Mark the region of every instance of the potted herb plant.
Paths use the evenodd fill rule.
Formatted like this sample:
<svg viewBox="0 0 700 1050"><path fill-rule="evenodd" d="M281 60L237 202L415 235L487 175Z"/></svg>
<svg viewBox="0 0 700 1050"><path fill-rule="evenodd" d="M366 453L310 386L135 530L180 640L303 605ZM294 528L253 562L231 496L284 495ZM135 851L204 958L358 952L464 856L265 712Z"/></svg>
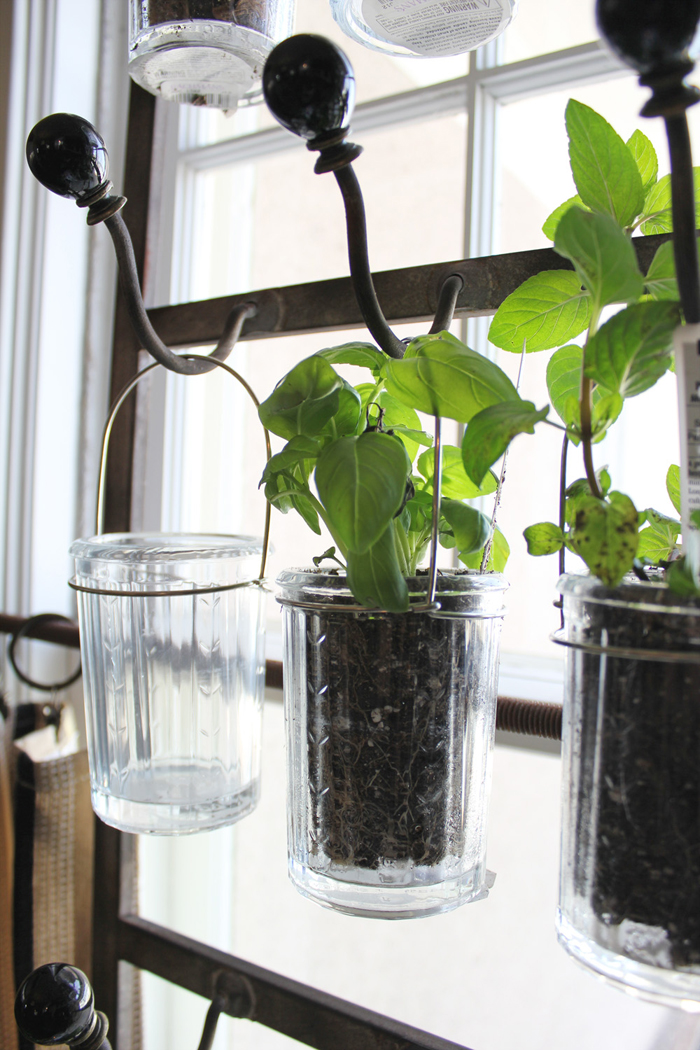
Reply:
<svg viewBox="0 0 700 1050"><path fill-rule="evenodd" d="M562 487L559 520L534 524L524 531L530 554L543 555L566 549L582 557L591 574L560 577L564 624L559 640L569 648L564 718L564 804L558 937L568 952L595 972L648 998L672 1004L700 998L700 710L700 602L692 571L677 549L682 523L650 507L636 507L629 496L614 489L608 471L594 467L594 448L621 413L625 400L649 389L673 364L673 335L681 317L671 241L661 243L643 274L630 234L669 234L672 229L670 176L659 177L655 150L639 130L625 143L599 114L573 100L566 111L571 167L578 194L555 210L543 227L572 269L550 270L531 278L506 299L492 321L489 339L506 351L553 351L547 367L550 400L566 431L565 443L581 444L586 476ZM465 470L476 484L508 442L511 410L506 403L488 407L469 421L463 447ZM680 515L679 467L668 467L667 492Z"/></svg>
<svg viewBox="0 0 700 1050"><path fill-rule="evenodd" d="M371 344L355 343L322 351L296 365L259 408L264 426L287 441L266 467L262 482L268 499L280 510L298 512L316 534L324 522L336 545L315 561L333 557L337 567L284 572L278 581L285 617L285 683L289 740L289 873L300 891L319 902L353 914L393 918L434 913L485 895L490 880L485 868L485 826L497 687L498 649L505 583L501 573L509 551L504 537L469 500L496 492L497 478L487 470L477 486L467 477L459 448L446 445L439 456L421 425L417 411L467 422L482 406L507 401L525 405L502 370L446 332L414 339L401 360L391 359ZM464 569L438 575L435 602L428 603L428 574L418 569L431 539L437 462L442 464L437 530L442 546L456 549ZM344 364L367 368L369 381L353 387L338 371Z"/></svg>

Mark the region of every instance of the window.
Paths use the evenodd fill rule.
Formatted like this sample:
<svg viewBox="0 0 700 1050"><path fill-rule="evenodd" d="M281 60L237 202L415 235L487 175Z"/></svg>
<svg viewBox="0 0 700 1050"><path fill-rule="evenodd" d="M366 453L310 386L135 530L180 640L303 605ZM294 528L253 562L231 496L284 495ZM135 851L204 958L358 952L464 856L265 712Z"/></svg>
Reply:
<svg viewBox="0 0 700 1050"><path fill-rule="evenodd" d="M421 923L375 923L325 912L297 896L285 876L282 715L279 703L267 704L264 797L258 812L235 828L190 840L143 842L141 911L150 918L477 1050L512 1047L643 1048L671 1043L680 1023L663 1009L635 1002L592 981L564 958L553 935L558 843L558 762L552 755L505 747L496 749L489 861L499 876L489 902ZM571 194L562 109L571 94L599 109L625 135L637 124L640 90L595 39L591 5L541 0L521 0L519 16L500 41L473 55L444 62L393 60L356 47L336 30L324 0L300 0L297 27L334 38L355 62L359 101L352 134L367 150L356 166L366 197L372 266L375 270L546 246L539 228L551 209ZM154 212L157 262L148 291L151 305L346 275L347 269L342 202L333 178L314 176L312 159L299 142L275 126L264 109L245 110L229 121L218 113L163 108L158 117L165 166ZM170 375L142 401L142 417L155 453L144 454L139 509L142 527L259 532L263 504L253 499L262 465L262 442L254 414L224 376L182 380ZM561 662L547 638L558 622L552 603L557 563L529 560L519 535L548 498L555 516L559 440L554 432L518 440L511 453L500 523L512 544L510 612L504 628L501 692L547 700L561 697ZM146 1037L149 1050L195 1046L204 1008L185 993L145 977ZM350 339L352 331L243 343L233 359L262 398L295 361L319 348ZM634 476L625 453L625 427L620 424L603 449L618 487L634 496L641 481L655 485L654 505L667 510L662 480L676 453L674 433L651 433L644 480ZM293 518L274 514L273 538L277 551L269 574L322 550ZM291 1041L241 1022L223 1023L216 1048L280 1048ZM546 403L543 354L526 358L521 391L539 405ZM487 321L456 322L471 345L488 354ZM669 418L673 384L659 384L653 418ZM270 655L276 657L277 610L270 601ZM520 359L498 353L498 361L515 377ZM648 122L644 131L658 141L661 131Z"/></svg>

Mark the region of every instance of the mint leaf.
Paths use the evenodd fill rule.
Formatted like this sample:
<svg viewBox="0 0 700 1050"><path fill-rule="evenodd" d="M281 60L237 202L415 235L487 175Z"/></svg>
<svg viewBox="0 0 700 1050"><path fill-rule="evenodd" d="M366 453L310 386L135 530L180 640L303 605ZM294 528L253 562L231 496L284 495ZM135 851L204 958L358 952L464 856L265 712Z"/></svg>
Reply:
<svg viewBox="0 0 700 1050"><path fill-rule="evenodd" d="M475 484L480 484L484 476L493 463L502 456L515 436L521 433L534 433L534 425L547 417L549 405L538 411L532 402L519 400L493 405L474 416L468 426L462 444L462 453L465 471Z"/></svg>
<svg viewBox="0 0 700 1050"><path fill-rule="evenodd" d="M456 500L471 499L490 494L496 490L498 482L493 473L488 472L480 485L476 485L465 472L461 449L454 446L444 445L442 451L442 479L441 492L443 496ZM416 463L417 468L431 488L434 472L434 451L430 449L420 455Z"/></svg>
<svg viewBox="0 0 700 1050"><path fill-rule="evenodd" d="M301 361L283 378L273 392L259 407L259 418L263 425L272 432L286 439L290 439L298 435L312 436L319 433L338 410L343 380L323 358L314 356Z"/></svg>
<svg viewBox="0 0 700 1050"><path fill-rule="evenodd" d="M666 488L670 499L677 513L681 514L680 470L678 465L673 464L669 467L666 477Z"/></svg>
<svg viewBox="0 0 700 1050"><path fill-rule="evenodd" d="M581 282L589 292L598 308L617 302L625 302L639 298L643 291L643 279L638 267L636 255L629 237L610 216L593 212L587 212L575 207L568 210L560 221L557 229L554 248L557 252L572 262Z"/></svg>
<svg viewBox="0 0 700 1050"><path fill-rule="evenodd" d="M566 425L578 419L578 410L573 418L568 406L569 399L574 398L577 406L581 387L581 374L583 359L583 348L574 344L562 347L553 354L548 363L546 373L546 380L548 392L555 411Z"/></svg>
<svg viewBox="0 0 700 1050"><path fill-rule="evenodd" d="M410 344L403 359L387 361L385 368L386 386L389 393L403 403L417 410L450 418L466 423L484 407L506 400L518 400L518 395L511 381L501 369L482 355L471 350L448 332L437 335L419 337Z"/></svg>
<svg viewBox="0 0 700 1050"><path fill-rule="evenodd" d="M510 548L504 535L499 529L495 528L489 557L485 568L485 572L504 572L510 553ZM460 555L460 559L468 568L480 571L483 552L479 551L468 555Z"/></svg>
<svg viewBox="0 0 700 1050"><path fill-rule="evenodd" d="M647 194L658 178L658 160L653 144L638 128L627 141L627 145L636 163L641 178L644 194Z"/></svg>
<svg viewBox="0 0 700 1050"><path fill-rule="evenodd" d="M524 530L523 535L526 541L529 554L533 556L543 556L558 552L564 544L564 534L559 526L550 522L544 522L530 526Z"/></svg>
<svg viewBox="0 0 700 1050"><path fill-rule="evenodd" d="M613 393L601 397L593 402L591 423L592 437L595 443L602 440L610 426L618 419L623 407L623 399L619 394Z"/></svg>
<svg viewBox="0 0 700 1050"><path fill-rule="evenodd" d="M348 584L355 598L363 605L371 608L375 607L397 613L405 612L410 604L406 581L401 571L395 545L395 529L393 520L374 543L363 553L348 551L347 558L347 576Z"/></svg>
<svg viewBox="0 0 700 1050"><path fill-rule="evenodd" d="M614 491L609 494L609 501L601 501L592 496L581 496L576 502L576 507L569 539L570 546L584 561L592 573L610 588L616 586L631 567L637 552L638 538L638 517L636 509L630 498L622 493Z"/></svg>
<svg viewBox="0 0 700 1050"><path fill-rule="evenodd" d="M586 347L584 367L585 375L609 391L624 397L634 396L651 387L667 370L671 360L673 331L679 322L679 308L677 303L646 301L629 307L613 316L590 339Z"/></svg>
<svg viewBox="0 0 700 1050"><path fill-rule="evenodd" d="M585 205L594 210L611 216L619 226L629 226L645 206L642 180L635 158L625 143L604 118L589 107L572 99L566 107L566 123L569 140L569 153L572 171L577 190Z"/></svg>
<svg viewBox="0 0 700 1050"><path fill-rule="evenodd" d="M585 207L580 196L576 194L557 207L548 217L542 227L542 231L547 238L553 241L555 237L556 229L562 216L573 206Z"/></svg>
<svg viewBox="0 0 700 1050"><path fill-rule="evenodd" d="M349 552L364 553L375 543L403 504L409 467L405 450L399 438L376 432L370 432L357 437L340 438L325 447L319 457L315 475L316 486L322 503L326 511L332 533Z"/></svg>
<svg viewBox="0 0 700 1050"><path fill-rule="evenodd" d="M589 325L591 317L591 304L589 294L582 290L580 280L576 274L565 270L546 271L531 277L505 299L495 314L487 336L492 344L507 351L521 353L525 342L528 353L558 347L580 334Z"/></svg>
<svg viewBox="0 0 700 1050"><path fill-rule="evenodd" d="M671 188L670 175L665 175L653 186L647 195L642 216L641 229L643 233L648 235L655 234L670 233L673 229ZM693 170L693 176L695 200L695 217L696 227L700 226L700 168L696 166Z"/></svg>
<svg viewBox="0 0 700 1050"><path fill-rule="evenodd" d="M700 591L690 563L687 558L683 557L672 562L667 571L666 576L666 580L671 591L681 596L690 597L694 597L699 595Z"/></svg>
<svg viewBox="0 0 700 1050"><path fill-rule="evenodd" d="M676 275L673 241L667 241L659 247L651 263L645 279L645 286L648 293L654 300L679 300L679 294Z"/></svg>
<svg viewBox="0 0 700 1050"><path fill-rule="evenodd" d="M657 565L659 561L667 561L676 547L681 528L681 522L669 517L651 508L647 508L644 514L650 526L639 533L639 542L637 552L637 558L645 558Z"/></svg>

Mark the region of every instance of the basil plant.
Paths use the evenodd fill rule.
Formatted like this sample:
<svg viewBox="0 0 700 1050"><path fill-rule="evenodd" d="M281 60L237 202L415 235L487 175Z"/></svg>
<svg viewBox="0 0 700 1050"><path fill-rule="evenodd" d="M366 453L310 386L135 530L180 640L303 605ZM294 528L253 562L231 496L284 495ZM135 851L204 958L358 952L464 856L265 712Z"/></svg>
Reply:
<svg viewBox="0 0 700 1050"><path fill-rule="evenodd" d="M283 449L269 460L261 480L267 499L282 512L296 511L315 533L321 534L320 521L327 527L345 564L350 590L360 604L399 613L409 608L407 577L413 576L431 541L435 458L431 436L423 431L417 411L468 423L487 407L511 404L526 416L533 407L522 401L509 378L500 368L447 332L413 339L401 360L391 359L370 343L351 343L322 351L300 362L286 375L259 408L260 419L267 428L287 441ZM502 571L509 552L505 538L469 500L495 492L499 481L487 467L476 482L466 473L460 448L448 445L443 446L442 490L440 496L439 541L445 548L456 548L461 562L472 568ZM367 369L368 381L352 387L333 366L356 365Z"/></svg>

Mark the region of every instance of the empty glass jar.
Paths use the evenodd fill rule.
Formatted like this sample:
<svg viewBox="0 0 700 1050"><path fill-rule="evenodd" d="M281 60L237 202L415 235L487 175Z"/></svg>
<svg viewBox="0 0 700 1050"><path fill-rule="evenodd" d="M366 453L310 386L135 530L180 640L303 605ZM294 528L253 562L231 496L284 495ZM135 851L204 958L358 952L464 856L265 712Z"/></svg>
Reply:
<svg viewBox="0 0 700 1050"><path fill-rule="evenodd" d="M75 559L87 725L93 808L105 822L129 833L186 833L228 825L248 814L258 802L264 675L264 591L254 583L260 567L261 542L246 537L166 534L109 534L73 542L70 552Z"/></svg>
<svg viewBox="0 0 700 1050"><path fill-rule="evenodd" d="M238 104L258 100L261 94L260 78L266 58L277 43L292 33L295 0L130 0L129 71L133 79L148 91L171 101L235 111Z"/></svg>

